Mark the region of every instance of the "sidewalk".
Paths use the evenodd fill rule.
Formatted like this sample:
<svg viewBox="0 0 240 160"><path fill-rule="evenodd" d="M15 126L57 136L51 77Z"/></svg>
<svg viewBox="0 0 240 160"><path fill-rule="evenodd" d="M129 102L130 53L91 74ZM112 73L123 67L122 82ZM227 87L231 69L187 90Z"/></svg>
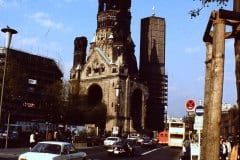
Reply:
<svg viewBox="0 0 240 160"><path fill-rule="evenodd" d="M21 154L25 152L29 151L29 148L10 148L4 149L6 148L0 148L0 158L13 157L17 157Z"/></svg>

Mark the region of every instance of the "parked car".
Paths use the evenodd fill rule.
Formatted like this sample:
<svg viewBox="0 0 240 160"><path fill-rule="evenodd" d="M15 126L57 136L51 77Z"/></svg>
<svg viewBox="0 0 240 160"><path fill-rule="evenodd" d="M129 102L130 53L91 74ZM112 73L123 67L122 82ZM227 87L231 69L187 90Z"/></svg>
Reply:
<svg viewBox="0 0 240 160"><path fill-rule="evenodd" d="M145 137L143 138L142 147L155 147L157 144L157 140L156 142L153 138L147 137Z"/></svg>
<svg viewBox="0 0 240 160"><path fill-rule="evenodd" d="M107 147L114 145L116 142L120 142L121 140L121 138L119 137L107 137L104 141L104 146Z"/></svg>
<svg viewBox="0 0 240 160"><path fill-rule="evenodd" d="M69 159L67 160L77 159L82 160L86 160L87 155L85 152L81 152L77 150L76 149L73 145L73 144L67 142L49 141L43 141L45 142L40 142L35 145L31 150L31 151L21 154L18 158L18 160L34 160L38 159L47 160L51 160L55 159L62 160Z"/></svg>
<svg viewBox="0 0 240 160"><path fill-rule="evenodd" d="M145 135L140 136L137 140L137 144L142 145L143 142L145 137L147 136Z"/></svg>
<svg viewBox="0 0 240 160"><path fill-rule="evenodd" d="M142 143L139 141L141 141L141 137L140 134L136 133L133 133L129 135L127 139L132 141L137 144L138 144Z"/></svg>
<svg viewBox="0 0 240 160"><path fill-rule="evenodd" d="M134 156L134 151L135 153L134 145L133 147L132 141L127 140L123 140L123 141L115 143L115 144L110 147L107 148L107 151L109 155L123 155Z"/></svg>
<svg viewBox="0 0 240 160"><path fill-rule="evenodd" d="M8 133L8 139L11 140L18 140L19 139L19 135L18 131L9 130ZM0 130L0 139L6 139L7 134L7 130Z"/></svg>

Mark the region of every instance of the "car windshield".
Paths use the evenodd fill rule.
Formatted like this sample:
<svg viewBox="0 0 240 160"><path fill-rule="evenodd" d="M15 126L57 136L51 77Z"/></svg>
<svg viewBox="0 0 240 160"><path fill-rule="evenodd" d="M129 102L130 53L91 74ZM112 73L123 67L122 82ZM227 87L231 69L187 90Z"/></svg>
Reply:
<svg viewBox="0 0 240 160"><path fill-rule="evenodd" d="M147 137L142 140L146 142L153 140L149 137Z"/></svg>
<svg viewBox="0 0 240 160"><path fill-rule="evenodd" d="M116 143L114 144L116 145L124 145L125 142L118 142Z"/></svg>
<svg viewBox="0 0 240 160"><path fill-rule="evenodd" d="M117 141L117 138L113 137L109 137L109 138L106 139L108 140Z"/></svg>
<svg viewBox="0 0 240 160"><path fill-rule="evenodd" d="M55 144L39 143L33 147L31 151L32 152L38 152L45 153L56 154L60 154L61 152L61 146L56 144Z"/></svg>

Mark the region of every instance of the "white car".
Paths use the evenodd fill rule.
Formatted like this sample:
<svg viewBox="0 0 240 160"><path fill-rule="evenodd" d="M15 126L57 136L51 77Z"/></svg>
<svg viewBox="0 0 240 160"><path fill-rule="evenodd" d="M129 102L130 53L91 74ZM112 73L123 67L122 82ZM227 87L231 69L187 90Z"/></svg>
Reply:
<svg viewBox="0 0 240 160"><path fill-rule="evenodd" d="M76 149L73 145L73 144L67 142L49 141L43 141L45 142L40 142L35 145L31 150L31 151L21 154L18 158L18 160L37 160L35 159L44 160L73 160L71 159L78 160L86 160L87 155L85 152L81 152L77 150Z"/></svg>
<svg viewBox="0 0 240 160"><path fill-rule="evenodd" d="M107 137L104 141L104 146L108 147L114 145L116 142L120 142L121 140L121 138L117 137Z"/></svg>

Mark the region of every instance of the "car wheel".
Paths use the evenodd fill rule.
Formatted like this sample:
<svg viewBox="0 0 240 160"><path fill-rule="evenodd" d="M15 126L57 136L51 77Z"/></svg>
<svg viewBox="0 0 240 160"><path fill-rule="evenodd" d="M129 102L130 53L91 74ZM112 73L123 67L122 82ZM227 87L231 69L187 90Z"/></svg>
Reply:
<svg viewBox="0 0 240 160"><path fill-rule="evenodd" d="M110 156L113 156L115 154L108 152L109 157Z"/></svg>
<svg viewBox="0 0 240 160"><path fill-rule="evenodd" d="M133 149L131 156L133 157L135 154L134 150Z"/></svg>
<svg viewBox="0 0 240 160"><path fill-rule="evenodd" d="M134 155L134 151L132 150L133 151L129 151L128 154L129 157L133 157Z"/></svg>

